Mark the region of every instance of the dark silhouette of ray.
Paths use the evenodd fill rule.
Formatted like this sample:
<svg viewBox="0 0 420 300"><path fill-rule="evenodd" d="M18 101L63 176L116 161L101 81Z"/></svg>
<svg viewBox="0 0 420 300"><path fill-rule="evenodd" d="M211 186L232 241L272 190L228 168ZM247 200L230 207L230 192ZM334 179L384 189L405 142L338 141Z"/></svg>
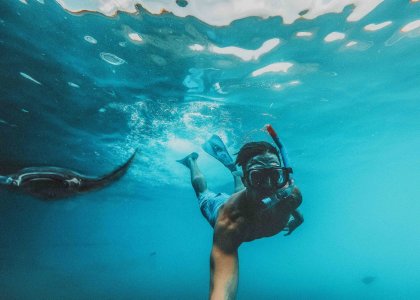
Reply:
<svg viewBox="0 0 420 300"><path fill-rule="evenodd" d="M129 159L122 165L106 175L98 177L88 176L79 173L72 170L56 167L35 167L25 168L13 174L5 176L0 176L0 184L12 190L20 191L45 200L54 200L74 196L78 194L100 189L114 182L123 176L126 172L134 159L136 150Z"/></svg>

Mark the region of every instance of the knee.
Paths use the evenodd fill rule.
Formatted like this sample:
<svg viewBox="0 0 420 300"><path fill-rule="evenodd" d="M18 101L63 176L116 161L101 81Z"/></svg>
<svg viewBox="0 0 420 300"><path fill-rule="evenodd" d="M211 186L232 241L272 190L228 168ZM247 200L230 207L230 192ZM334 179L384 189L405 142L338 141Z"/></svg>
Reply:
<svg viewBox="0 0 420 300"><path fill-rule="evenodd" d="M200 175L197 175L195 176L191 179L192 185L196 186L198 185L202 185L205 181L205 180L204 176Z"/></svg>

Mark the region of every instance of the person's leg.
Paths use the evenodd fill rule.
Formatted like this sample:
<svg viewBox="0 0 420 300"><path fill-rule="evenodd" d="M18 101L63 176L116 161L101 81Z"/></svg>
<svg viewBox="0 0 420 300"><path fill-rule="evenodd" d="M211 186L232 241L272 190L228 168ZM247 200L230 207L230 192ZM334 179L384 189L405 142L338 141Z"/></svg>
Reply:
<svg viewBox="0 0 420 300"><path fill-rule="evenodd" d="M220 207L226 202L229 197L229 195L222 193L215 193L207 189L207 184L205 178L198 167L197 162L198 154L194 152L180 160L177 161L189 168L191 181L193 187L197 197L200 210L211 226L214 227L218 214Z"/></svg>
<svg viewBox="0 0 420 300"><path fill-rule="evenodd" d="M181 160L177 161L189 168L190 172L191 183L195 192L195 193L198 198L200 194L207 190L207 185L206 180L204 176L200 170L197 163L198 154L195 152L193 152Z"/></svg>

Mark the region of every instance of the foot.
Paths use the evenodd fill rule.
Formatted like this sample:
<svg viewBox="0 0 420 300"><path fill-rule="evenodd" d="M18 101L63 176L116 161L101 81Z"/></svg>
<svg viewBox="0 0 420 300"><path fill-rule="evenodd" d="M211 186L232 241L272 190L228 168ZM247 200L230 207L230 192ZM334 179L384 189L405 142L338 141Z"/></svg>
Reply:
<svg viewBox="0 0 420 300"><path fill-rule="evenodd" d="M214 134L211 138L202 145L204 151L206 152L218 160L226 167L232 172L236 171L236 166L227 149L225 145L220 137Z"/></svg>
<svg viewBox="0 0 420 300"><path fill-rule="evenodd" d="M192 167L191 166L191 162L197 159L199 155L197 154L199 153L193 152L192 153L188 155L182 159L176 161L182 164L188 168Z"/></svg>

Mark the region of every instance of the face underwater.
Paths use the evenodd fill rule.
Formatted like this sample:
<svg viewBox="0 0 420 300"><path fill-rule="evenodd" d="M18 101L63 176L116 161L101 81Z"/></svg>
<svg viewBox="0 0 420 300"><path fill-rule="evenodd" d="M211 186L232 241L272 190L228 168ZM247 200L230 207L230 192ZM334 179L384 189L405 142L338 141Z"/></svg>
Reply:
<svg viewBox="0 0 420 300"><path fill-rule="evenodd" d="M245 179L247 183L248 188L251 188L262 194L272 194L278 189L282 187L287 183L288 179L288 171L286 168L282 168L280 162L278 158L275 154L269 153L258 155L250 159L246 165Z"/></svg>

